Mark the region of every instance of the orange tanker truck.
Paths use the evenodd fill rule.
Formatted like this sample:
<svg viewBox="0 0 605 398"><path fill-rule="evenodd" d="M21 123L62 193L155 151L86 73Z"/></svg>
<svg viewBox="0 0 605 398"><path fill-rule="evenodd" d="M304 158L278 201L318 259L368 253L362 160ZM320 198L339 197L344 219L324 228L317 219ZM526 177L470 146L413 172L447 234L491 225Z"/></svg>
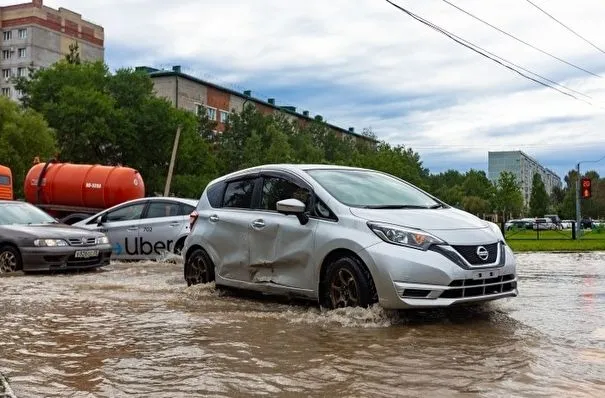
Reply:
<svg viewBox="0 0 605 398"><path fill-rule="evenodd" d="M144 197L145 193L144 181L137 170L127 167L62 163L51 160L45 163L37 163L30 169L25 178L24 185L24 193L26 201L37 206L62 222L68 224L73 224L101 211L127 201Z"/></svg>
<svg viewBox="0 0 605 398"><path fill-rule="evenodd" d="M13 194L12 175L11 171L8 167L0 165L0 200L13 200Z"/></svg>

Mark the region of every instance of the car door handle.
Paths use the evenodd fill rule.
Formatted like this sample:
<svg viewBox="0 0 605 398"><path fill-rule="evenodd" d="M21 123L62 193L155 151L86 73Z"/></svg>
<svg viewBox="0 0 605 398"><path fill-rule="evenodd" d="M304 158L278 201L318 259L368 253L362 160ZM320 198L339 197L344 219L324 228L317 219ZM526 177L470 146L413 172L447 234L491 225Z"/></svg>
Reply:
<svg viewBox="0 0 605 398"><path fill-rule="evenodd" d="M263 220L261 219L251 222L253 223L251 224L253 228L260 229L266 226Z"/></svg>
<svg viewBox="0 0 605 398"><path fill-rule="evenodd" d="M128 231L134 231L138 230L138 227L130 227L129 226Z"/></svg>
<svg viewBox="0 0 605 398"><path fill-rule="evenodd" d="M219 220L219 219L218 215L212 215L209 217L209 221L214 222L218 222Z"/></svg>

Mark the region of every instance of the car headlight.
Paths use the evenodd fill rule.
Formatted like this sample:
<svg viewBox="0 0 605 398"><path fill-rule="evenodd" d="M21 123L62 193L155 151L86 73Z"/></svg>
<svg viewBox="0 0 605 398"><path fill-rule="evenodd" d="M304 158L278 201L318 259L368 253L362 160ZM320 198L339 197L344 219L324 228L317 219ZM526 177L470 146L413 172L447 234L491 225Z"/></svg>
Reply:
<svg viewBox="0 0 605 398"><path fill-rule="evenodd" d="M487 223L491 229L501 241L505 242L505 238L500 228L497 224L488 221Z"/></svg>
<svg viewBox="0 0 605 398"><path fill-rule="evenodd" d="M375 234L388 243L404 246L426 251L432 244L444 244L444 241L428 233L421 230L373 222L368 222L368 226Z"/></svg>
<svg viewBox="0 0 605 398"><path fill-rule="evenodd" d="M109 244L109 238L106 236L101 236L96 239L96 244Z"/></svg>
<svg viewBox="0 0 605 398"><path fill-rule="evenodd" d="M63 247L68 246L68 244L65 240L61 239L37 239L35 240L34 241L34 246L41 247Z"/></svg>

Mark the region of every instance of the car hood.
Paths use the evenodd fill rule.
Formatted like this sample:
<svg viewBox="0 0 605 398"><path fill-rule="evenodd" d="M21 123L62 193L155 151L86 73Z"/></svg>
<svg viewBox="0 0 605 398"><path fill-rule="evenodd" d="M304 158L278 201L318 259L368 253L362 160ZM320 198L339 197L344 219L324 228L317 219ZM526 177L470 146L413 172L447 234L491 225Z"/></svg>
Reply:
<svg viewBox="0 0 605 398"><path fill-rule="evenodd" d="M40 225L8 225L0 226L0 232L4 232L8 234L19 236L26 236L40 238L64 239L78 237L97 237L103 235L95 231L92 231L77 227L61 224L42 224Z"/></svg>
<svg viewBox="0 0 605 398"><path fill-rule="evenodd" d="M487 222L467 212L452 208L430 209L372 209L350 208L352 215L371 221L387 223L405 227L420 229L430 233L451 244L479 244L495 242L500 239Z"/></svg>

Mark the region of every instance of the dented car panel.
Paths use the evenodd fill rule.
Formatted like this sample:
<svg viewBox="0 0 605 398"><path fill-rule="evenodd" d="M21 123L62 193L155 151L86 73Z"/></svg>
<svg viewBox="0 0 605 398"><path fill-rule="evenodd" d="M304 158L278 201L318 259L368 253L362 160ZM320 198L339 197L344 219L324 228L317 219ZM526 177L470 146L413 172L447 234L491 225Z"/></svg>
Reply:
<svg viewBox="0 0 605 398"><path fill-rule="evenodd" d="M439 307L494 300L518 295L515 259L498 226L463 211L452 208L431 195L398 178L373 170L327 165L260 165L227 175L210 182L203 192L196 209L197 217L185 242L185 278L188 284L204 282L204 277L194 275L190 259L206 252L211 262L203 263L216 284L276 294L297 295L324 302L325 289L334 289L334 282L327 288L326 269L337 260L344 257L357 259L364 278L374 285L377 301L384 307L393 309Z"/></svg>

